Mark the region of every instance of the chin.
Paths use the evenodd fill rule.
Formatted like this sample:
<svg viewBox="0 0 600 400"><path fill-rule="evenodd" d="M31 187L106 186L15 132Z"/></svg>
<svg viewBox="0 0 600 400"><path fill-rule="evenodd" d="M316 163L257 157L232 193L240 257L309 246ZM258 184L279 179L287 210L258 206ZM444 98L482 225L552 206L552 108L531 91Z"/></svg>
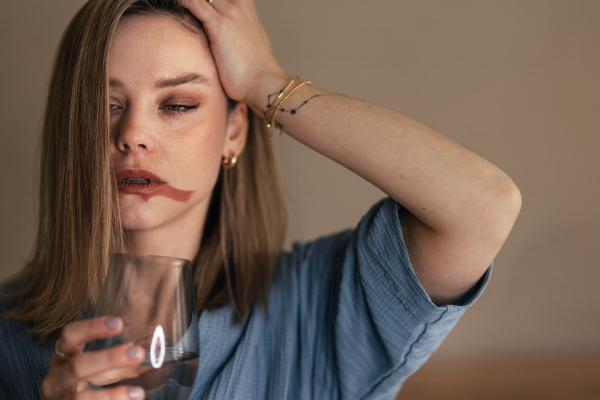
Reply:
<svg viewBox="0 0 600 400"><path fill-rule="evenodd" d="M122 229L127 230L149 230L157 227L163 224L167 218L165 215L156 215L161 213L157 213L156 207L148 207L149 203L143 204L132 204L125 199L121 202L120 209L120 216Z"/></svg>
<svg viewBox="0 0 600 400"><path fill-rule="evenodd" d="M133 213L125 213L121 212L121 225L123 230L149 230L158 226L162 224L158 221L154 220L151 218L147 218L141 217L137 215L130 215Z"/></svg>
<svg viewBox="0 0 600 400"><path fill-rule="evenodd" d="M152 225L147 223L142 222L133 220L133 221L127 218L121 218L121 226L123 230L144 230L151 229Z"/></svg>

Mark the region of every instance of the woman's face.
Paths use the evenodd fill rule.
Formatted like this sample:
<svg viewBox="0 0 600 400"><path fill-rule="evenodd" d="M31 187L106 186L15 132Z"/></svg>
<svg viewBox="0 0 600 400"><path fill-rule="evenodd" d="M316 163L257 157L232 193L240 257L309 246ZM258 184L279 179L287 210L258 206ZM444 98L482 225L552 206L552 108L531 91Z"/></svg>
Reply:
<svg viewBox="0 0 600 400"><path fill-rule="evenodd" d="M213 188L218 177L222 157L232 151L238 155L243 148L248 127L246 106L239 105L229 114L227 110L227 103L214 62L207 46L206 38L180 21L166 15L145 15L125 18L119 22L109 56L111 159L119 194L120 209L123 228L130 230L147 230L178 221L204 221Z"/></svg>

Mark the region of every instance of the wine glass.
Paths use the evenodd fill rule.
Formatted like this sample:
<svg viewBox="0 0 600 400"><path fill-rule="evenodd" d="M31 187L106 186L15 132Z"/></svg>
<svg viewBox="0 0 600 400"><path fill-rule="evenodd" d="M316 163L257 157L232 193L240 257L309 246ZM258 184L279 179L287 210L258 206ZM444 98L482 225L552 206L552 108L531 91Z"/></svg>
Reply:
<svg viewBox="0 0 600 400"><path fill-rule="evenodd" d="M140 386L146 390L146 400L184 400L188 398L195 380L198 366L199 344L197 306L190 261L176 258L141 255L116 254L112 257L110 267L93 316L116 316L122 318L124 325L123 331L115 337L97 340L87 343L85 351L95 351L123 344L135 344L141 346L145 351L145 360L138 367L114 369L88 379L91 388L97 389L123 385Z"/></svg>

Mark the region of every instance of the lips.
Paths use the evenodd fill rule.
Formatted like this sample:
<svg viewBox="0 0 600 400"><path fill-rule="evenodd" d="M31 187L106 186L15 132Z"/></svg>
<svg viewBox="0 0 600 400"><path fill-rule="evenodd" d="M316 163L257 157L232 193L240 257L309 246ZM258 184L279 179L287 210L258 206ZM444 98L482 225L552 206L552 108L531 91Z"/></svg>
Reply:
<svg viewBox="0 0 600 400"><path fill-rule="evenodd" d="M126 194L150 194L167 184L158 176L148 171L142 170L123 169L118 171L115 175L116 182L119 192Z"/></svg>

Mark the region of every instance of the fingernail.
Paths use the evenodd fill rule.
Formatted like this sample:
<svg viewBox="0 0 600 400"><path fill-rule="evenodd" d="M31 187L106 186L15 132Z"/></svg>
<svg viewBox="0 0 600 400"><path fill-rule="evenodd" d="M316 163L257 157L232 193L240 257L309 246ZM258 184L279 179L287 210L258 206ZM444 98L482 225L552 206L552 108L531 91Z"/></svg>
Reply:
<svg viewBox="0 0 600 400"><path fill-rule="evenodd" d="M138 399L143 398L144 394L144 390L140 387L129 387L128 390L128 395L130 399Z"/></svg>
<svg viewBox="0 0 600 400"><path fill-rule="evenodd" d="M119 318L115 317L110 317L106 319L104 325L105 323L106 328L111 329L115 329L119 326L120 320Z"/></svg>
<svg viewBox="0 0 600 400"><path fill-rule="evenodd" d="M132 360L142 358L144 354L144 350L139 346L134 345L130 347L126 350L126 354L128 358Z"/></svg>

